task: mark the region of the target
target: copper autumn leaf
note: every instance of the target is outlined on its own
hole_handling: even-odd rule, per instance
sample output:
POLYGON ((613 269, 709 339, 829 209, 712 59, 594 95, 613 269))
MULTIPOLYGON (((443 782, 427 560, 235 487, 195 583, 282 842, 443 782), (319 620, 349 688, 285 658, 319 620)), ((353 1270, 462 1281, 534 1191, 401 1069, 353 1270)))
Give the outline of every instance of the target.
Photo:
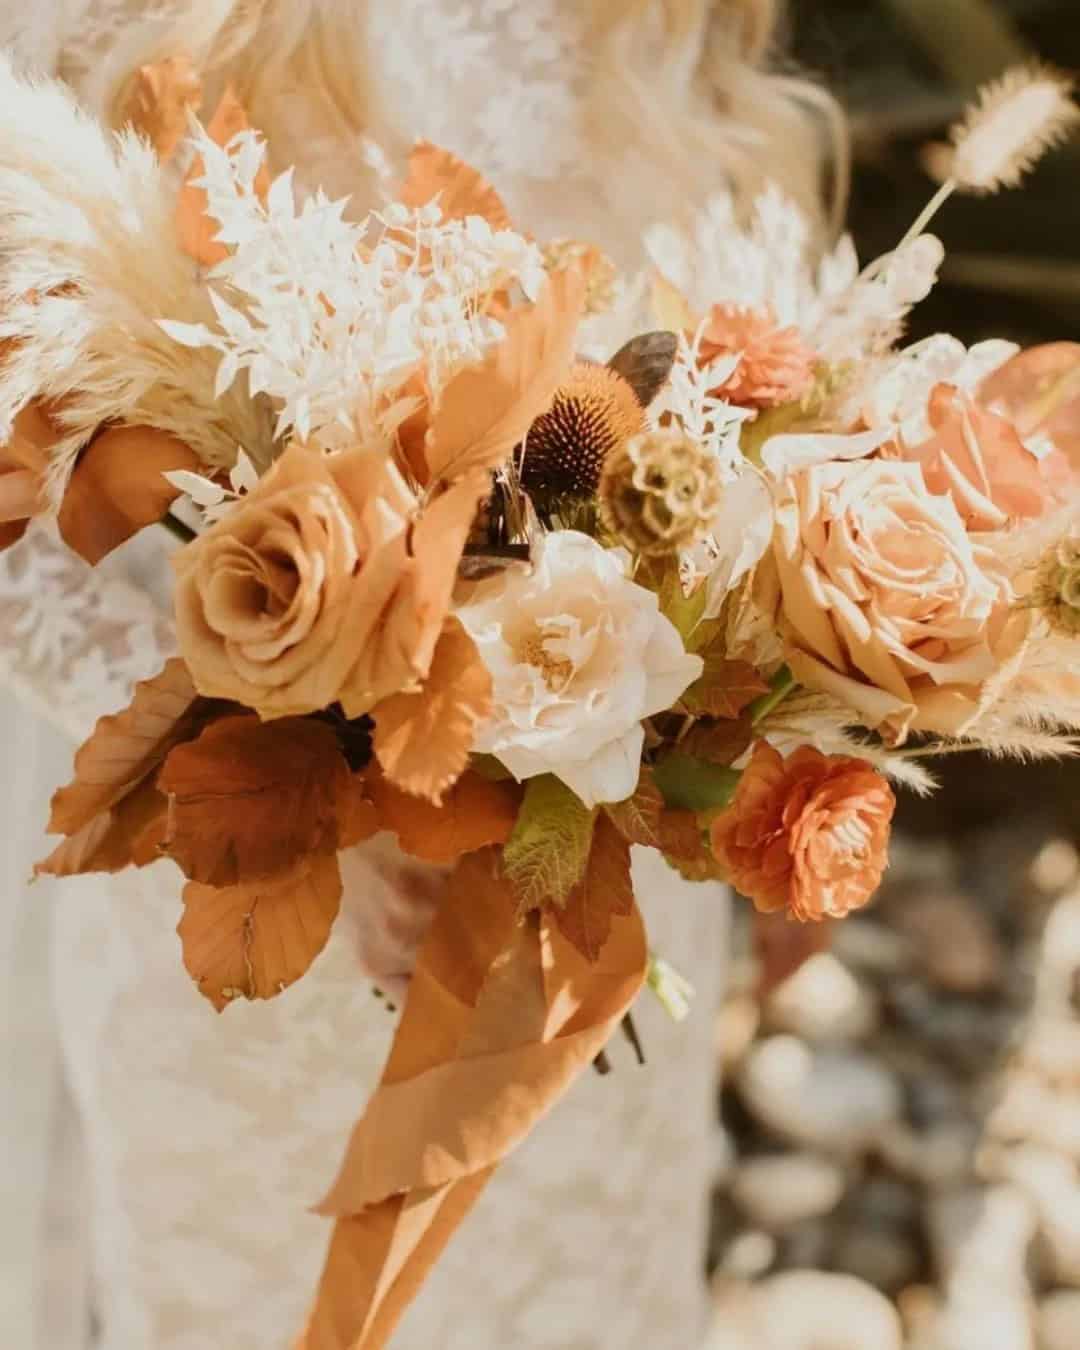
POLYGON ((114 873, 130 865, 141 867, 156 861, 160 856, 166 816, 166 800, 148 777, 111 809, 97 814, 81 829, 63 840, 46 859, 35 867, 35 873, 61 877, 91 873, 114 873))
POLYGON ((457 619, 449 619, 440 637, 425 682, 417 692, 396 694, 377 705, 372 714, 375 722, 373 750, 386 777, 403 790, 438 804, 464 771, 475 737, 477 724, 491 712, 492 680, 471 639, 457 619))
POLYGON ((534 419, 549 408, 556 391, 570 367, 583 303, 584 282, 575 268, 552 275, 535 303, 512 310, 504 319, 505 335, 480 364, 464 369, 451 379, 443 392, 426 437, 425 455, 431 481, 454 479, 473 469, 497 469, 525 436, 534 419))
POLYGON ((471 216, 481 216, 496 230, 511 229, 510 216, 496 190, 479 172, 450 152, 426 140, 419 140, 409 156, 407 179, 398 195, 398 200, 408 207, 420 207, 437 198, 445 219, 461 219, 471 216))
POLYGON ((543 917, 518 925, 495 850, 465 856, 451 880, 420 958, 383 1079, 351 1139, 339 1177, 321 1210, 337 1219, 315 1306, 297 1350, 382 1350, 433 1263, 496 1166, 557 1103, 605 1045, 643 983, 647 957, 643 925, 637 911, 614 921, 611 936, 595 965, 588 964, 543 917))
POLYGON ((631 844, 654 848, 660 847, 660 821, 665 808, 664 798, 657 785, 648 766, 642 766, 637 788, 632 796, 622 802, 607 805, 603 808, 624 838, 631 844))
POLYGON ((680 750, 697 759, 721 766, 730 766, 749 749, 754 737, 754 729, 749 711, 745 709, 736 717, 699 720, 679 743, 680 750))
POLYGON ((162 162, 172 158, 180 142, 187 132, 189 112, 197 110, 202 95, 202 83, 191 57, 184 52, 138 68, 120 110, 119 123, 128 123, 152 144, 162 162))
POLYGON ((57 519, 64 542, 89 563, 95 564, 142 528, 161 520, 180 493, 163 475, 174 470, 201 470, 202 464, 193 450, 172 435, 147 426, 109 428, 100 432, 80 455, 66 488, 57 519))
POLYGON ((403 851, 420 860, 438 865, 454 863, 464 854, 506 842, 514 828, 521 791, 511 782, 490 780, 475 773, 465 773, 452 787, 439 806, 405 792, 377 773, 370 776, 369 788, 380 828, 394 832, 403 851))
POLYGON ((49 833, 72 835, 118 803, 158 767, 173 746, 188 733, 191 712, 199 699, 183 660, 173 657, 156 677, 136 684, 131 705, 122 712, 101 718, 93 733, 75 755, 75 777, 69 785, 58 790, 52 798, 49 833))
POLYGON ((632 912, 634 899, 631 877, 630 845, 610 820, 602 814, 597 821, 584 877, 570 894, 564 906, 552 908, 551 913, 560 932, 589 962, 596 961, 609 937, 614 916, 628 916, 632 912))
MULTIPOLYGON (((200 155, 192 163, 180 192, 176 213, 176 224, 181 248, 203 266, 214 266, 228 256, 228 248, 216 238, 219 225, 207 212, 208 200, 205 190, 195 185, 195 180, 201 178, 206 170, 200 155)), ((236 135, 251 128, 245 111, 234 90, 228 86, 205 130, 216 144, 223 147, 236 135)), ((264 163, 255 177, 255 191, 264 201, 270 186, 269 171, 264 163)))
POLYGON ((220 888, 189 881, 183 890, 184 912, 177 928, 182 946, 184 965, 202 993, 221 1012, 234 998, 271 999, 302 976, 325 945, 338 912, 342 890, 337 858, 332 854, 315 854, 304 859, 294 868, 269 879, 220 888))
POLYGON ((222 718, 205 729, 198 739, 173 748, 165 762, 157 783, 168 796, 168 823, 164 848, 189 879, 215 887, 233 886, 274 876, 315 854, 334 854, 344 845, 342 823, 352 815, 354 797, 364 798, 361 783, 349 770, 331 725, 307 718, 287 718, 265 723, 252 713, 222 718))
POLYGON ((716 718, 736 718, 756 698, 769 692, 769 687, 755 667, 746 661, 729 660, 720 652, 710 651, 702 654, 705 662, 703 673, 684 693, 679 703, 689 712, 716 718))

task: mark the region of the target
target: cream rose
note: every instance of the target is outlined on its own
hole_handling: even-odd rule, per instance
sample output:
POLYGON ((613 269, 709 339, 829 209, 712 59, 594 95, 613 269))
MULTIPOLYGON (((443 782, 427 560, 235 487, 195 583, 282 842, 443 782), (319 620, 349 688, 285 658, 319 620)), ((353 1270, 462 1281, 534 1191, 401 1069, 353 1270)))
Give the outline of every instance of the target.
POLYGON ((561 778, 587 805, 624 800, 637 786, 644 735, 641 720, 671 707, 702 670, 701 658, 687 653, 676 629, 659 610, 656 596, 628 578, 628 556, 621 550, 606 550, 585 534, 563 531, 550 534, 538 546, 531 569, 481 583, 456 613, 473 639, 494 681, 495 712, 478 733, 474 749, 495 755, 519 781, 548 772, 561 778))
POLYGON ((789 650, 788 663, 800 683, 829 692, 856 710, 866 725, 878 728, 899 742, 913 729, 958 735, 969 727, 984 705, 988 684, 1017 656, 1023 644, 1028 620, 1011 609, 1011 590, 994 559, 969 535, 951 498, 930 493, 918 464, 881 460, 816 465, 790 479, 778 504, 773 546, 759 572, 758 583, 765 598, 774 602, 789 650))
POLYGON ((180 647, 200 693, 239 701, 267 718, 312 712, 340 700, 349 716, 361 715, 384 697, 416 684, 427 672, 444 616, 471 508, 467 503, 456 520, 439 520, 439 513, 458 505, 449 493, 432 506, 432 521, 412 529, 416 502, 390 463, 380 455, 359 450, 331 456, 294 445, 236 507, 177 556, 176 612, 180 647))

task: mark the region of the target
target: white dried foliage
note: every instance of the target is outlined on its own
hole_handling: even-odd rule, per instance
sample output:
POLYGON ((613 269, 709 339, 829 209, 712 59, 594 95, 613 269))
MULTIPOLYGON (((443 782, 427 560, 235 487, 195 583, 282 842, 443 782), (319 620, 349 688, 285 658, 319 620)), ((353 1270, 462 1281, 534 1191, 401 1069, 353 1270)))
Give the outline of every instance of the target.
POLYGON ((444 220, 437 203, 414 209, 394 204, 358 223, 344 218, 345 201, 331 201, 320 190, 299 201, 290 170, 274 180, 264 204, 254 187, 266 148, 252 132, 241 133, 222 149, 200 131, 194 140, 206 170, 196 182, 207 191, 209 214, 220 223, 216 238, 229 247, 229 256, 214 268, 209 279, 216 323, 193 326, 169 321, 163 328, 178 344, 219 354, 217 390, 230 391, 243 372, 249 392, 269 397, 276 411, 275 437, 317 438, 327 449, 349 444, 388 447, 398 423, 414 409, 404 387, 419 368, 433 397, 457 369, 479 360, 505 330, 481 308, 499 290, 515 286, 532 297, 546 278, 538 249, 512 230, 494 230, 484 219, 444 220))
POLYGON ((675 358, 668 381, 649 407, 649 418, 652 426, 659 426, 663 418, 674 417, 689 437, 717 459, 724 481, 734 481, 744 463, 740 445, 740 429, 752 414, 748 410, 732 405, 710 392, 724 386, 739 364, 739 356, 723 356, 710 363, 701 364, 699 356, 702 331, 700 327, 691 339, 680 333, 675 358))
POLYGON ((54 452, 54 489, 59 489, 80 448, 104 421, 150 425, 178 435, 210 465, 231 465, 238 442, 246 445, 256 460, 264 460, 270 448, 266 410, 239 393, 220 399, 215 392, 215 357, 179 348, 157 325, 166 316, 197 324, 214 315, 194 264, 173 242, 176 187, 149 148, 134 136, 112 137, 82 112, 59 84, 19 79, 6 58, 0 56, 0 342, 9 341, 0 387, 0 437, 21 407, 34 398, 64 401, 57 416, 64 433, 54 452))

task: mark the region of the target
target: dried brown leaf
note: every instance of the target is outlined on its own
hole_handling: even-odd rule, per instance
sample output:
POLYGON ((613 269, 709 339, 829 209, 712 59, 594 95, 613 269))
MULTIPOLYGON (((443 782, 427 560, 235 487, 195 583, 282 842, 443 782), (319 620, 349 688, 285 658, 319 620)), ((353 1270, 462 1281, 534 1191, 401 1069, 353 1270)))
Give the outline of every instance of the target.
POLYGON ((481 216, 495 229, 511 229, 510 215, 494 187, 476 170, 452 153, 426 140, 419 140, 409 156, 407 178, 397 199, 403 204, 412 207, 425 205, 437 197, 445 219, 463 219, 469 216, 481 216))
POLYGON ((705 666, 702 674, 682 696, 681 705, 691 713, 717 718, 735 719, 753 700, 769 691, 769 687, 754 666, 745 661, 729 660, 720 652, 706 651, 703 655, 705 666))
POLYGON ((764 913, 753 911, 753 942, 758 964, 758 996, 765 997, 794 973, 811 957, 828 949, 831 941, 831 925, 829 921, 814 923, 802 923, 794 920, 785 912, 764 913))
POLYGON ((182 944, 184 964, 200 990, 220 1012, 235 998, 271 999, 302 976, 325 945, 339 909, 342 889, 336 854, 309 855, 293 869, 272 878, 219 889, 191 881, 184 887, 184 912, 177 929, 182 944))
POLYGON ((602 815, 597 819, 584 878, 572 891, 564 907, 551 907, 550 911, 560 932, 588 962, 596 962, 611 933, 612 922, 615 915, 626 916, 632 912, 634 899, 631 877, 630 845, 609 818, 602 815))
POLYGON ((35 867, 35 874, 66 876, 90 873, 114 873, 130 865, 145 866, 159 858, 167 807, 166 799, 147 778, 115 807, 97 814, 81 829, 63 840, 48 858, 35 867))
POLYGON ((736 717, 703 720, 696 723, 689 733, 679 742, 679 748, 687 754, 710 763, 725 766, 733 764, 751 745, 754 735, 753 725, 749 712, 745 710, 736 717))
POLYGON ((394 832, 403 851, 421 860, 435 864, 453 864, 464 854, 507 842, 514 827, 521 795, 518 785, 507 781, 493 781, 474 773, 465 773, 448 792, 439 806, 404 792, 377 773, 371 776, 370 790, 380 827, 394 832))
POLYGON ((210 706, 198 696, 186 666, 180 658, 172 658, 157 676, 136 685, 131 705, 122 712, 100 719, 91 737, 75 755, 75 779, 53 795, 49 832, 74 836, 100 814, 115 806, 157 768, 173 746, 196 730, 199 706, 210 706))
POLYGON ((379 704, 373 711, 375 730, 373 738, 374 752, 387 779, 402 790, 438 804, 465 770, 478 722, 490 713, 493 682, 471 639, 455 618, 445 624, 423 687, 417 693, 397 694, 379 704))
POLYGON ((169 434, 149 427, 116 427, 102 431, 81 454, 65 490, 58 516, 60 532, 68 546, 93 565, 142 528, 161 520, 180 493, 163 475, 174 470, 201 471, 199 456, 185 444, 169 434))
POLYGON ((619 831, 630 844, 653 848, 660 848, 660 821, 665 808, 664 799, 648 767, 643 765, 636 792, 624 802, 604 806, 605 810, 619 831))
POLYGON ((454 479, 473 469, 497 469, 525 436, 534 419, 548 409, 572 362, 577 328, 583 305, 583 280, 575 268, 552 275, 536 303, 513 310, 504 319, 505 335, 482 363, 459 372, 446 386, 427 434, 425 455, 431 480, 454 479))
MULTIPOLYGON (((319 720, 296 717, 263 722, 253 713, 222 718, 205 729, 198 739, 173 748, 165 762, 157 783, 169 800, 166 850, 190 880, 222 888, 276 876, 314 854, 336 853, 345 844, 343 823, 348 820, 350 838, 355 832, 353 805, 359 787, 345 762, 333 727, 319 720)), ((372 829, 375 812, 369 808, 372 829)))

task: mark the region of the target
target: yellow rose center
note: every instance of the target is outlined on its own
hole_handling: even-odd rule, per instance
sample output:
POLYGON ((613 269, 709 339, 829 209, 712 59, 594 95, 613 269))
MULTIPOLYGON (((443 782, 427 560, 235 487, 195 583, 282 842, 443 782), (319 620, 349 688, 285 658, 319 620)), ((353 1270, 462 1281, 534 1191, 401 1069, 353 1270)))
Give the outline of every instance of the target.
POLYGON ((524 640, 519 649, 518 657, 521 662, 538 670, 548 688, 554 692, 561 692, 569 683, 575 670, 569 659, 552 653, 548 648, 549 635, 541 628, 524 640))

